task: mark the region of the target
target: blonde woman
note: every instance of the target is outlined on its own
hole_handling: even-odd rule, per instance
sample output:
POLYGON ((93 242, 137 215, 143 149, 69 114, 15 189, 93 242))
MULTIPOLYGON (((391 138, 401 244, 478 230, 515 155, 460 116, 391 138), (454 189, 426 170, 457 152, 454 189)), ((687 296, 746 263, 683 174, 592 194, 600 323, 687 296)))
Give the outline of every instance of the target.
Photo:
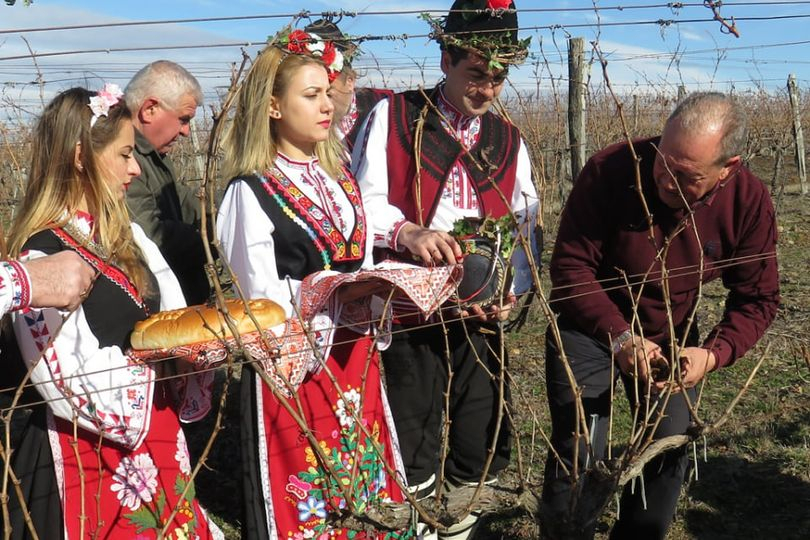
MULTIPOLYGON (((61 93, 46 107, 35 129, 27 192, 12 228, 9 245, 12 255, 23 261, 66 251, 76 252, 95 269, 94 285, 83 292, 84 301, 73 312, 32 308, 14 313, 12 323, 24 369, 29 370, 40 399, 14 456, 13 469, 23 483, 27 506, 39 538, 160 538, 195 538, 213 538, 221 535, 196 502, 190 480, 189 456, 177 410, 167 383, 160 380, 159 368, 134 362, 124 353, 133 324, 159 310, 184 306, 180 286, 155 245, 129 219, 122 199, 129 184, 141 171, 133 158, 134 134, 129 113, 116 86, 108 84, 100 93, 76 87, 61 93)), ((23 538, 30 534, 17 498, 11 494, 13 537, 23 538)))
MULTIPOLYGON (((295 317, 306 276, 323 269, 349 273, 371 265, 371 238, 367 235, 368 223, 356 183, 341 161, 342 150, 333 125, 334 106, 328 94, 331 79, 341 71, 341 59, 333 44, 297 29, 260 52, 243 84, 233 126, 227 141, 225 167, 231 179, 220 208, 218 234, 226 258, 246 295, 252 298, 270 298, 285 308, 288 317, 295 317)), ((314 329, 315 343, 325 362, 312 364, 301 384, 286 396, 276 394, 248 368, 242 371, 243 460, 246 510, 242 537, 251 539, 324 538, 369 538, 375 535, 333 528, 327 521, 327 514, 363 513, 370 507, 389 500, 403 500, 393 476, 402 471, 379 373, 379 361, 368 320, 362 329, 345 327, 340 314, 350 309, 339 301, 330 303, 325 325, 314 329), (314 451, 304 431, 282 405, 280 398, 300 414, 321 450, 314 451), (318 453, 326 454, 334 471, 328 471, 318 453)), ((405 538, 409 532, 380 532, 379 538, 405 538)))

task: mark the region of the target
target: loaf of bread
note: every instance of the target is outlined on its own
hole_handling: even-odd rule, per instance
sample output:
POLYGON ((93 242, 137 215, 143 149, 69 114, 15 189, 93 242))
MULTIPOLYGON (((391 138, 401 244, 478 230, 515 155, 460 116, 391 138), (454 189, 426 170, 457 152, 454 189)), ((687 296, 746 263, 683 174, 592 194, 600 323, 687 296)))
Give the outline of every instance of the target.
MULTIPOLYGON (((175 310, 158 313, 136 324, 130 338, 132 348, 136 350, 163 349, 193 344, 232 336, 221 312, 215 307, 197 305, 175 310)), ((286 317, 282 307, 269 299, 255 299, 248 302, 249 308, 262 329, 274 327, 284 322, 286 317)), ((226 305, 236 327, 240 334, 256 331, 256 326, 245 309, 242 300, 227 300, 226 305)))

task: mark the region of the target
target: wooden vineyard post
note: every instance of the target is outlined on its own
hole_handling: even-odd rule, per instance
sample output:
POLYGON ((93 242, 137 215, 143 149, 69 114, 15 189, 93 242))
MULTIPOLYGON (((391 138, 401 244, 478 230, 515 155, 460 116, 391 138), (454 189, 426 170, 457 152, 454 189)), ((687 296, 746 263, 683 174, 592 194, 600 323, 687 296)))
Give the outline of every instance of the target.
POLYGON ((569 38, 568 45, 569 84, 568 109, 568 126, 572 184, 584 166, 586 154, 585 107, 586 84, 585 79, 584 38, 569 38))
POLYGON ((791 107, 793 122, 793 129, 795 144, 795 156, 800 185, 801 192, 804 196, 808 193, 806 178, 805 148, 801 123, 801 112, 799 100, 798 90, 794 73, 790 74, 787 83, 791 107))

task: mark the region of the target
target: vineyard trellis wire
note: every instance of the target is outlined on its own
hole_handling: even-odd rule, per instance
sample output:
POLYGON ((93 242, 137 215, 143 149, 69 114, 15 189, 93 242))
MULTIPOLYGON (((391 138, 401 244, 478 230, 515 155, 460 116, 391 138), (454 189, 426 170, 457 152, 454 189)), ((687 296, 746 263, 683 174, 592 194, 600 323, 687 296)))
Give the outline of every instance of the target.
MULTIPOLYGON (((555 127, 563 123, 564 98, 558 93, 553 96, 534 96, 528 104, 527 98, 516 91, 516 96, 505 101, 506 107, 513 111, 513 117, 521 127, 534 156, 535 168, 545 203, 544 211, 547 228, 553 232, 555 217, 564 201, 554 195, 557 191, 556 184, 568 175, 565 156, 571 147, 555 127), (549 118, 552 122, 537 122, 537 118, 549 118), (532 123, 553 124, 537 126, 532 123)), ((749 157, 755 158, 780 147, 783 151, 793 143, 783 137, 789 122, 789 114, 784 97, 756 91, 746 94, 752 101, 751 109, 770 113, 755 118, 752 140, 749 144, 749 157)), ((621 130, 615 127, 615 101, 602 84, 589 89, 587 107, 588 117, 589 151, 621 138, 621 130)), ((652 93, 632 92, 625 104, 635 104, 627 109, 638 111, 632 118, 632 132, 636 135, 656 133, 673 103, 672 95, 655 93, 655 84, 649 84, 652 93), (652 108, 652 112, 642 113, 652 108)), ((14 149, 13 145, 19 136, 11 136, 4 130, 0 163, 7 163, 3 156, 12 157, 18 174, 22 170, 24 149, 14 149)), ((180 161, 191 162, 203 154, 215 159, 216 152, 199 150, 188 145, 180 161)), ((188 176, 212 179, 210 158, 204 172, 193 172, 188 176)), ((641 283, 657 279, 657 276, 639 276, 641 283)), ((540 71, 547 59, 539 58, 536 65, 540 71)), ((223 118, 224 111, 218 108, 214 118, 223 118)), ((23 120, 18 128, 24 134, 27 123, 23 120)), ((561 77, 551 77, 559 83, 565 79, 561 77)), ((735 260, 727 260, 726 264, 735 264, 735 260)), ((763 254, 763 257, 772 257, 776 254, 763 254)), ((189 165, 185 170, 194 170, 189 165)), ((672 273, 678 269, 669 269, 672 273)), ((21 186, 21 181, 14 186, 21 186)))

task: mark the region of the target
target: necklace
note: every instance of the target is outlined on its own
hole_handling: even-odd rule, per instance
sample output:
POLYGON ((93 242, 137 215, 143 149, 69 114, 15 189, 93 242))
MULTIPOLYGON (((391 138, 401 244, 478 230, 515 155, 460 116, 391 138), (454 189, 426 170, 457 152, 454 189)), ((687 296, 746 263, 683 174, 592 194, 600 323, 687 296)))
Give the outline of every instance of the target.
POLYGON ((97 256, 104 261, 109 261, 109 253, 103 246, 94 240, 90 234, 92 230, 92 217, 88 216, 87 218, 81 215, 74 215, 61 227, 65 232, 73 238, 83 247, 97 256))
MULTIPOLYGON (((321 213, 325 215, 332 226, 336 229, 345 237, 350 234, 343 216, 343 208, 338 204, 334 189, 329 184, 331 179, 321 171, 318 160, 314 157, 305 162, 292 160, 283 154, 279 154, 280 162, 295 170, 299 175, 297 181, 311 188, 316 197, 315 205, 321 213)), ((293 181, 284 171, 279 170, 288 180, 293 181)))

